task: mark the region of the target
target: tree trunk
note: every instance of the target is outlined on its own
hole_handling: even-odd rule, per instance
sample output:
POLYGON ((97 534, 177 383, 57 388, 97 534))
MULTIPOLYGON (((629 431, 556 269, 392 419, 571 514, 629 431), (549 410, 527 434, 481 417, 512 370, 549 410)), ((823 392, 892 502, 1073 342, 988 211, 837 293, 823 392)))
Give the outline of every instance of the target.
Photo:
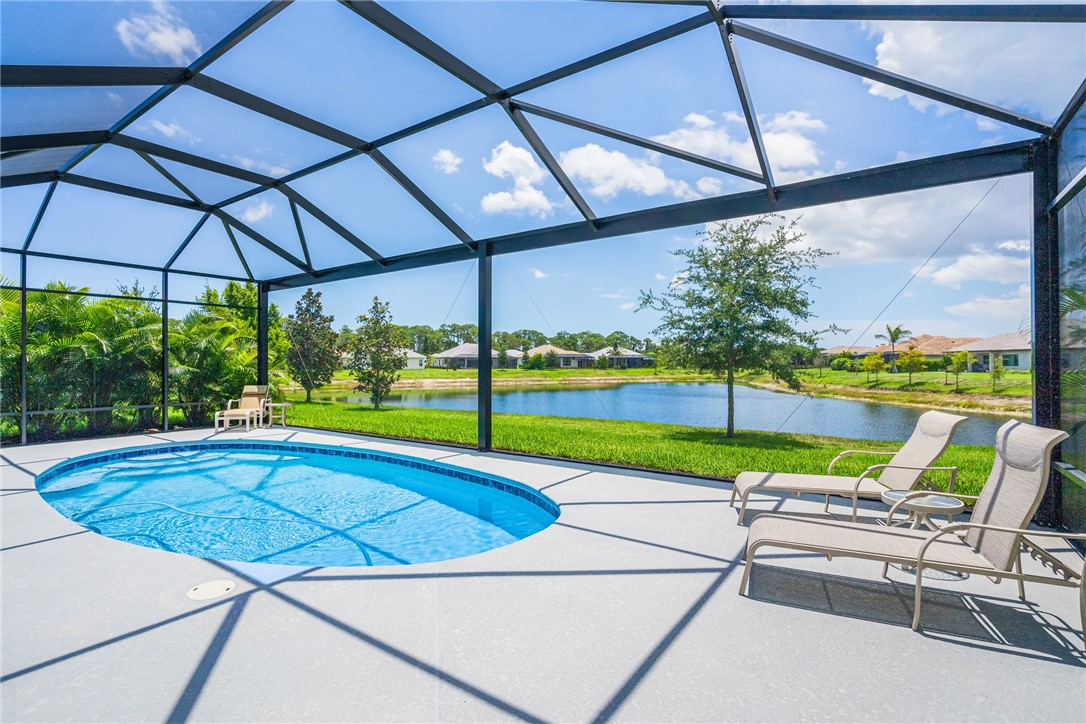
POLYGON ((727 386, 727 402, 728 406, 727 419, 727 428, 726 437, 730 438, 734 437, 734 370, 731 364, 729 363, 726 380, 727 386))
POLYGON ((307 403, 311 403, 311 393, 312 389, 311 387, 307 387, 305 388, 306 392, 306 398, 305 402, 307 403))

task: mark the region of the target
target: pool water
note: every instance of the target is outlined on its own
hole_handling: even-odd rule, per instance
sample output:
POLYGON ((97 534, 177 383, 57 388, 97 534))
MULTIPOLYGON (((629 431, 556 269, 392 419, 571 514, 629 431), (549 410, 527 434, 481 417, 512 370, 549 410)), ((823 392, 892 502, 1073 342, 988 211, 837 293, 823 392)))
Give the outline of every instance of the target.
POLYGON ((248 442, 139 448, 69 461, 38 476, 38 489, 44 499, 63 515, 103 535, 143 546, 217 560, 313 566, 403 565, 450 559, 475 554, 513 543, 548 527, 559 513, 552 501, 522 484, 428 461, 330 446, 252 443, 248 442))

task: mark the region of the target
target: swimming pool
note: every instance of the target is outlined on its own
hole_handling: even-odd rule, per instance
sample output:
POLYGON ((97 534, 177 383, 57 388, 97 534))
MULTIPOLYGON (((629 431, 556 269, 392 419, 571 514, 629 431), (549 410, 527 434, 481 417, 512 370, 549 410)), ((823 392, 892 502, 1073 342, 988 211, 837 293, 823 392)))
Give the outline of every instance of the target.
POLYGON ((131 448, 74 458, 39 474, 36 485, 43 498, 61 514, 102 535, 143 546, 217 560, 312 566, 402 565, 445 560, 479 553, 516 542, 549 526, 560 513, 551 499, 518 482, 422 459, 337 446, 272 442, 197 442, 131 448))

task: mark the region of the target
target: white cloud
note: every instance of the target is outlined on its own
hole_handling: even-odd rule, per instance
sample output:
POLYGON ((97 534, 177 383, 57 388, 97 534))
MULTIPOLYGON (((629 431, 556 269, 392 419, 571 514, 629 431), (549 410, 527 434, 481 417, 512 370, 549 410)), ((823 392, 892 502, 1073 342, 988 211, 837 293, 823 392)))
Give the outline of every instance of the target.
POLYGON ((242 219, 248 223, 257 223, 271 216, 275 209, 275 206, 266 200, 262 200, 258 203, 252 204, 245 209, 242 214, 242 219))
POLYGON ((722 183, 720 179, 709 177, 704 177, 696 180, 695 187, 698 192, 704 196, 716 196, 721 194, 722 190, 722 183))
POLYGON ((151 0, 151 13, 135 15, 119 21, 114 28, 121 42, 130 53, 139 57, 165 57, 176 65, 187 65, 197 58, 203 51, 194 33, 164 0, 151 0))
POLYGON ((627 302, 619 305, 619 310, 627 311, 634 310, 638 305, 634 302, 627 302))
POLYGON ((997 322, 1006 330, 1018 329, 1027 325, 1030 317, 1030 288, 1028 284, 1021 284, 1014 293, 995 298, 980 296, 970 301, 946 307, 945 311, 956 316, 997 322))
POLYGON ((664 171, 647 159, 634 158, 618 151, 610 151, 591 143, 560 153, 560 165, 572 179, 588 183, 588 193, 605 200, 612 199, 621 191, 628 190, 648 196, 670 194, 682 200, 690 200, 702 197, 685 182, 669 178, 664 171))
POLYGON ((200 139, 196 134, 182 126, 177 122, 165 123, 153 119, 150 123, 150 127, 166 138, 182 140, 192 147, 199 143, 200 139))
POLYGON ((542 279, 550 276, 539 268, 532 268, 529 270, 531 273, 533 278, 538 279, 542 279))
POLYGON ((623 299, 628 296, 618 293, 602 293, 598 295, 600 298, 611 299, 623 299))
POLYGON ((660 273, 656 273, 653 278, 658 281, 664 281, 668 279, 669 278, 665 275, 660 273))
POLYGON ((927 266, 918 276, 928 278, 934 283, 960 290, 962 283, 972 281, 991 281, 1004 284, 1017 284, 1029 278, 1030 261, 1026 258, 1009 256, 996 253, 980 252, 960 256, 952 262, 940 267, 927 266))
POLYGON ((283 164, 275 164, 252 158, 238 155, 234 155, 229 157, 233 161, 247 170, 260 172, 273 177, 280 177, 290 173, 290 168, 283 164))
POLYGON ((514 182, 513 190, 486 194, 481 201, 482 210, 487 214, 506 213, 527 214, 531 216, 545 217, 553 213, 554 205, 535 184, 543 182, 548 176, 548 172, 536 163, 535 159, 527 149, 513 145, 508 141, 503 141, 493 149, 489 160, 483 160, 483 168, 489 173, 499 178, 508 178, 514 182))
POLYGON ((999 243, 998 248, 1004 250, 1020 252, 1026 252, 1030 251, 1031 245, 1029 240, 1022 239, 1024 240, 1010 240, 999 243))
MULTIPOLYGON (((878 66, 887 70, 931 83, 962 94, 1005 106, 1014 104, 1052 119, 1059 114, 1086 73, 1086 55, 1081 26, 1057 24, 943 23, 917 22, 906 23, 872 22, 864 24, 872 36, 880 38, 875 52, 878 66), (1032 68, 1022 68, 1023 59, 1036 60, 1032 68)), ((906 96, 911 106, 923 111, 936 102, 882 84, 866 81, 872 94, 892 99, 906 96)), ((940 114, 949 111, 948 106, 938 106, 940 114)))
POLYGON ((432 158, 436 169, 445 174, 453 174, 458 171, 463 159, 459 157, 449 149, 440 149, 432 158))

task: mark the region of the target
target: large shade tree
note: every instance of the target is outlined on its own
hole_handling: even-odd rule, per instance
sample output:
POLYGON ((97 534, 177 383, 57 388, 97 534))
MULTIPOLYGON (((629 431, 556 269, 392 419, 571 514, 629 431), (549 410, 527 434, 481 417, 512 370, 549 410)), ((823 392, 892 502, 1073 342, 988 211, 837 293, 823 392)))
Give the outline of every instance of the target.
POLYGON ((337 350, 337 334, 332 327, 334 316, 324 314, 321 299, 322 293, 309 288, 296 303, 294 312, 283 321, 283 329, 291 345, 285 359, 292 378, 306 390, 306 403, 310 402, 313 388, 328 384, 339 366, 339 356, 337 350))
POLYGON ((727 437, 734 437, 734 383, 737 370, 764 371, 796 390, 801 385, 790 359, 796 346, 810 347, 816 344, 818 333, 800 329, 811 319, 809 289, 814 288, 811 272, 828 252, 801 244, 804 236, 794 221, 789 222, 779 215, 766 215, 737 222, 722 222, 711 231, 700 233, 697 246, 672 252, 686 264, 665 292, 641 291, 640 306, 661 312, 661 323, 655 330, 664 346, 682 349, 676 356, 691 365, 723 377, 727 385, 727 437))

